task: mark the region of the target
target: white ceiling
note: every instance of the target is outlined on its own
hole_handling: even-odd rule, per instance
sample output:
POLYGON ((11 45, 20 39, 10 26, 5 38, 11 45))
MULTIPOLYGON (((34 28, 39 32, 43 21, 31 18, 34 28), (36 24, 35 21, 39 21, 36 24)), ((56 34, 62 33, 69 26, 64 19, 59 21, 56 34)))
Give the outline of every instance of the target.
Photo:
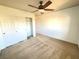
MULTIPOLYGON (((10 7, 19 9, 27 11, 32 12, 36 10, 38 9, 36 9, 28 6, 28 4, 30 4, 35 6, 39 6, 39 2, 40 0, 0 0, 0 4, 3 5, 10 7)), ((51 0, 52 2, 52 4, 48 7, 47 8, 58 10, 65 8, 71 7, 72 6, 79 5, 79 0, 51 0)), ((49 0, 41 0, 44 1, 44 3, 48 1, 49 0)))

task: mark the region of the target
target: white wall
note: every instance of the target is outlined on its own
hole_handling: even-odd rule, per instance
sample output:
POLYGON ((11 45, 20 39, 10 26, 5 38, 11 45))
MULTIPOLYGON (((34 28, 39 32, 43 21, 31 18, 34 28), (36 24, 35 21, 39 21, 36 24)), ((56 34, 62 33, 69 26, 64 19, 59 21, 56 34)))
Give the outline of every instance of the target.
POLYGON ((6 7, 6 6, 2 6, 2 5, 0 5, 0 35, 1 37, 0 37, 0 49, 2 49, 5 48, 7 46, 11 45, 13 43, 13 40, 15 42, 15 41, 17 42, 26 39, 27 37, 26 38, 23 38, 25 36, 21 37, 22 35, 25 35, 26 36, 27 35, 27 29, 25 28, 26 26, 24 25, 25 24, 25 21, 24 20, 26 20, 26 17, 32 18, 33 21, 33 24, 32 25, 33 25, 33 36, 35 37, 37 35, 35 34, 35 17, 33 13, 26 12, 21 10, 15 9, 14 8, 6 7), (10 32, 7 34, 4 35, 3 32, 10 32), (14 32, 12 32, 12 36, 11 36, 11 32, 9 31, 9 28, 11 31, 14 31, 14 32), (13 26, 15 26, 16 29, 15 30, 13 26), (7 41, 7 39, 11 39, 7 41), (24 32, 24 29, 26 29, 24 32), (14 34, 15 31, 16 33, 14 34), (13 23, 15 24, 13 25, 13 23), (2 45, 1 43, 3 43, 2 45), (4 27, 4 30, 3 30, 4 27), (17 32, 19 32, 17 33, 17 32), (1 36, 1 35, 3 35, 1 36), (2 36, 4 36, 2 37, 2 36), (6 43, 4 44, 4 43, 6 43), (2 34, 1 33, 2 33, 2 34), (10 34, 10 35, 9 35, 10 34), (11 42, 12 41, 12 42, 11 42), (11 44, 10 44, 11 43, 11 44), (7 45, 8 44, 8 45, 7 45))
POLYGON ((77 44, 78 44, 78 39, 79 41, 78 34, 79 33, 78 30, 79 32, 78 28, 78 24, 79 20, 78 22, 79 18, 79 6, 75 6, 77 7, 70 8, 55 12, 52 12, 38 16, 36 16, 36 32, 42 34, 52 37, 62 40, 77 44))

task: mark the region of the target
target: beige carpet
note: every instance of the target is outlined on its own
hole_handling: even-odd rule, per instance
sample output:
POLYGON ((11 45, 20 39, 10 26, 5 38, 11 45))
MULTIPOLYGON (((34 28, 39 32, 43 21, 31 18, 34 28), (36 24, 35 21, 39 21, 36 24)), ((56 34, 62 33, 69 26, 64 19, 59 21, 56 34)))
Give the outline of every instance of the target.
POLYGON ((76 45, 62 41, 61 41, 51 38, 41 35, 38 35, 38 36, 34 38, 30 38, 29 40, 24 40, 26 41, 20 42, 18 43, 3 50, 2 49, 2 54, 0 54, 0 59, 79 59, 79 50, 76 45))

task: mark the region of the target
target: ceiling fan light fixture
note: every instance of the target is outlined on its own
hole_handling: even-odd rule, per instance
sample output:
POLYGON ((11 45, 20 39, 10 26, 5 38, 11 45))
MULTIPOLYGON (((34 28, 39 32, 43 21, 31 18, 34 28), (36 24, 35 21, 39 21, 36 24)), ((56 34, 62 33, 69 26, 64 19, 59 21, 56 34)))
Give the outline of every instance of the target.
POLYGON ((39 12, 45 12, 45 10, 43 9, 39 9, 39 12))

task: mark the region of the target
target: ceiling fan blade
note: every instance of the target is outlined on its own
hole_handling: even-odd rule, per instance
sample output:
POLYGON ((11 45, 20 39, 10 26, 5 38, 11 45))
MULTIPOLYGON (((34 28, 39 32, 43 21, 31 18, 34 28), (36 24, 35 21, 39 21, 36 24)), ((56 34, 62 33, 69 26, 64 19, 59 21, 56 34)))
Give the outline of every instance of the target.
POLYGON ((48 7, 48 6, 53 2, 49 1, 48 2, 47 1, 43 7, 44 8, 48 7))
POLYGON ((33 13, 39 10, 36 10, 31 13, 33 13))
POLYGON ((46 11, 54 11, 54 9, 43 9, 46 11))
POLYGON ((34 8, 38 8, 37 9, 39 8, 32 5, 27 5, 34 8))

